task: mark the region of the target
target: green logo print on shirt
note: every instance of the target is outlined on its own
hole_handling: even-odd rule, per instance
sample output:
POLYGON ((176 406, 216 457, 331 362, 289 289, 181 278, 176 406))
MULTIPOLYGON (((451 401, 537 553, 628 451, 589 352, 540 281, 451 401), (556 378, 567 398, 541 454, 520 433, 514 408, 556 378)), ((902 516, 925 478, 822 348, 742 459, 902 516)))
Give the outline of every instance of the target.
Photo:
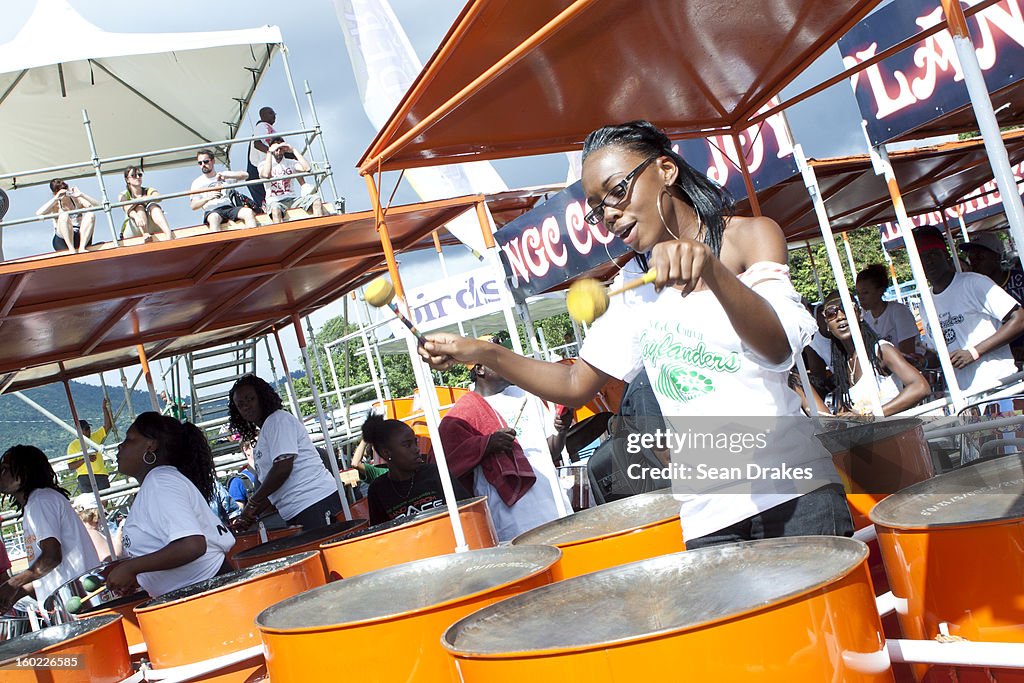
POLYGON ((738 353, 709 351, 698 332, 689 329, 683 330, 676 324, 670 325, 664 322, 654 324, 641 335, 642 356, 659 368, 654 384, 655 391, 678 403, 684 403, 715 391, 714 375, 724 373, 736 373, 740 370, 741 359, 738 353), (677 340, 679 334, 699 339, 696 344, 688 346, 677 340), (657 339, 652 339, 657 332, 657 339))

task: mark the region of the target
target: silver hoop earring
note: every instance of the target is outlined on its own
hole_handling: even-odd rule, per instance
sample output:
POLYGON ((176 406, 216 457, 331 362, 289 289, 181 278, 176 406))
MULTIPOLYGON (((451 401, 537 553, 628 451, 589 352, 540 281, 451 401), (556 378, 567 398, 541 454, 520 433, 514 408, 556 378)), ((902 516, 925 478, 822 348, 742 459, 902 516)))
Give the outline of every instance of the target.
POLYGON ((154 465, 157 461, 157 455, 152 451, 146 451, 143 456, 143 462, 148 465, 154 465), (148 459, 151 455, 152 459, 148 459))

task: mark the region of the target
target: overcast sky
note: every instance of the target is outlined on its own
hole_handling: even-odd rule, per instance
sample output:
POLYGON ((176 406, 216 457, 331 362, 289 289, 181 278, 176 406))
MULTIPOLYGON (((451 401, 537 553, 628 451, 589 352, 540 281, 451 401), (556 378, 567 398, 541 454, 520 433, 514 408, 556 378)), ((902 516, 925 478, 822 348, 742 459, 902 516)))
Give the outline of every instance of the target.
MULTIPOLYGON (((365 186, 354 167, 375 133, 363 110, 332 0, 303 0, 291 3, 267 0, 183 0, 162 3, 115 0, 67 0, 84 18, 105 30, 116 32, 176 32, 249 28, 266 24, 278 25, 289 48, 292 70, 300 89, 303 79, 311 83, 339 192, 346 197, 349 212, 370 208, 365 186)), ((867 151, 859 128, 859 116, 849 84, 843 82, 791 111, 790 119, 795 135, 810 156, 822 157, 867 151)), ((390 0, 422 62, 428 60, 463 5, 458 0, 390 0)), ((552 156, 496 162, 495 166, 509 187, 524 187, 564 182, 567 166, 563 155, 552 156)), ((278 130, 299 128, 279 58, 274 62, 255 97, 244 130, 252 130, 259 106, 272 105, 278 113, 278 130)), ((52 228, 48 223, 17 227, 5 232, 4 249, 7 258, 48 251, 52 228)), ((30 14, 34 2, 4 2, 4 20, 0 25, 0 42, 10 41, 30 14)), ((192 168, 147 172, 146 183, 166 192, 186 187, 197 174, 192 168)), ((810 86, 841 69, 838 51, 834 48, 783 94, 810 86)), ((29 215, 50 196, 47 188, 29 188, 12 193, 11 219, 29 215)), ((194 225, 199 217, 180 199, 167 206, 172 225, 194 225)), ((407 259, 409 286, 415 286, 428 276, 418 262, 433 258, 431 253, 407 259)), ((452 252, 450 266, 454 272, 477 265, 459 248, 452 252)), ((232 168, 245 170, 245 145, 237 145, 232 154, 232 168)), ((397 192, 395 204, 417 200, 406 184, 397 192)), ((314 318, 316 324, 340 312, 340 306, 333 306, 314 318)), ((78 184, 89 194, 97 191, 95 180, 85 179, 78 184)), ((290 362, 294 363, 297 346, 288 339, 290 362)), ((103 221, 97 221, 97 233, 102 239, 107 228, 103 221)), ((389 193, 395 179, 385 182, 383 193, 389 193)))

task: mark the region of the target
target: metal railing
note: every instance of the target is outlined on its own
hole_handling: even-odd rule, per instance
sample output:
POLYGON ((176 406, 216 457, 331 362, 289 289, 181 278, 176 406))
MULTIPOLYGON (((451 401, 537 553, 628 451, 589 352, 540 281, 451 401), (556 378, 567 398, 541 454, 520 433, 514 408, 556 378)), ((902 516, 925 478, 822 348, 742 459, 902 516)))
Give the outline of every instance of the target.
MULTIPOLYGON (((140 198, 130 198, 125 201, 110 201, 103 175, 103 167, 127 161, 178 154, 189 151, 210 148, 219 152, 223 160, 227 161, 227 154, 231 145, 265 139, 265 135, 237 137, 128 154, 100 157, 96 148, 88 112, 82 109, 83 123, 92 156, 89 160, 0 174, 0 180, 12 180, 16 190, 18 177, 47 175, 75 169, 93 169, 99 186, 101 198, 97 205, 65 212, 60 211, 0 222, 0 240, 4 228, 54 219, 62 212, 71 216, 89 213, 105 212, 112 241, 116 246, 120 246, 120 234, 112 212, 115 209, 140 203, 140 198)), ((313 126, 273 133, 275 137, 303 136, 305 153, 310 153, 313 140, 319 140, 324 162, 310 160, 311 171, 293 174, 288 178, 314 177, 317 191, 321 190, 324 180, 328 183, 334 195, 331 201, 337 211, 344 212, 344 200, 337 192, 316 112, 311 89, 306 81, 306 93, 313 118, 313 126)), ((262 178, 217 186, 222 190, 240 188, 274 181, 262 178)), ((189 190, 158 195, 160 200, 173 199, 208 192, 209 188, 202 190, 189 190)), ((0 251, 0 261, 4 257, 0 251)))

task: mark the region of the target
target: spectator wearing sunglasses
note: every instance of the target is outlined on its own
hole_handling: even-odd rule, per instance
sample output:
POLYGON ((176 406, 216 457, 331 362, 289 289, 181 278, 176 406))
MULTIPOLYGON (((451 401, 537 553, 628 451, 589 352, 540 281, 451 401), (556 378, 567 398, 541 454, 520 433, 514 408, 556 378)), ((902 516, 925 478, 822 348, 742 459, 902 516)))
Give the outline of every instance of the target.
MULTIPOLYGON (((645 268, 656 271, 654 287, 639 287, 611 299, 607 312, 592 325, 576 363, 566 366, 525 358, 497 345, 444 333, 429 334, 420 354, 436 369, 445 369, 458 362, 484 365, 531 394, 561 405, 579 406, 594 396, 610 377, 630 379, 643 368, 649 376, 661 410, 674 429, 706 428, 715 415, 743 425, 743 417, 801 416, 800 398, 788 388, 788 372, 812 336, 816 324, 790 282, 785 239, 781 228, 769 218, 734 216, 731 195, 689 164, 675 150, 666 134, 647 121, 635 121, 594 130, 584 142, 582 183, 589 209, 585 221, 603 226, 639 256, 617 276, 615 287, 638 279, 645 268)), ((748 465, 804 467, 813 472, 813 482, 727 482, 677 482, 689 488, 680 515, 687 548, 762 538, 797 535, 851 535, 852 523, 840 481, 828 454, 807 430, 805 420, 779 420, 763 448, 745 450, 748 465)), ((697 456, 680 449, 679 456, 697 456)), ((703 463, 692 461, 694 471, 703 463)))
POLYGON ((158 200, 159 192, 153 188, 142 186, 143 171, 141 167, 135 166, 128 166, 124 171, 126 189, 120 194, 118 201, 122 202, 134 199, 140 199, 139 203, 124 206, 125 213, 137 232, 148 241, 154 236, 150 226, 155 225, 163 234, 166 239, 173 239, 173 234, 158 200))
POLYGON ((883 415, 890 416, 914 406, 930 394, 931 388, 924 376, 906 360, 901 352, 889 341, 880 337, 860 317, 860 307, 855 305, 856 315, 848 317, 837 292, 826 297, 822 311, 831 341, 831 363, 835 385, 833 405, 835 414, 846 416, 872 414, 872 396, 877 388, 883 415), (855 351, 850 323, 852 319, 858 322, 865 345, 872 374, 865 372, 855 351))
MULTIPOLYGON (((955 372, 958 386, 969 395, 995 386, 1017 370, 1009 344, 1024 331, 1024 312, 1017 301, 986 276, 969 272, 956 273, 943 235, 934 225, 915 228, 913 234, 933 296, 941 328, 955 372)), ((933 337, 936 332, 927 330, 933 337)))
POLYGON ((204 222, 210 227, 211 231, 219 231, 223 222, 231 220, 242 220, 246 227, 256 227, 255 213, 251 208, 244 206, 236 206, 232 200, 232 194, 238 195, 236 190, 226 191, 221 187, 227 182, 243 181, 248 178, 248 172, 216 171, 213 150, 203 149, 197 153, 197 162, 202 174, 191 184, 191 190, 197 194, 191 195, 190 207, 194 210, 202 210, 204 222))

